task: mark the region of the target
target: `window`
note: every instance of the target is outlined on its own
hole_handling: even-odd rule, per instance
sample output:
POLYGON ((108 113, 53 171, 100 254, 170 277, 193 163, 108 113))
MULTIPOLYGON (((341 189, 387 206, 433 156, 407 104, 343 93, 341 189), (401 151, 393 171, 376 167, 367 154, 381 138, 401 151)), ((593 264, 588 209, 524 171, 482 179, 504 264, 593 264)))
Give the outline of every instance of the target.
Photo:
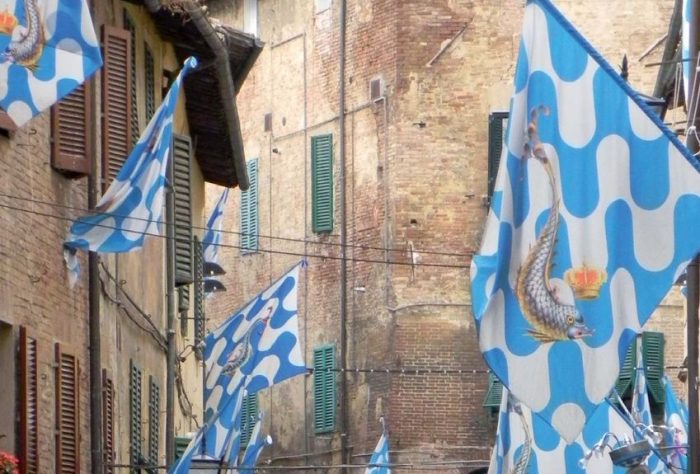
MULTIPOLYGON (((142 413, 141 409, 142 399, 142 370, 131 360, 130 365, 129 392, 130 400, 129 406, 130 418, 129 440, 130 452, 130 464, 135 465, 141 463, 142 457, 142 413)), ((132 469, 131 473, 138 473, 139 469, 132 469)))
POLYGON ((38 371, 37 348, 37 340, 28 335, 26 328, 21 326, 19 344, 19 375, 20 379, 19 386, 19 465, 21 474, 35 474, 39 472, 38 422, 39 406, 37 379, 38 371))
POLYGON ((109 376, 107 371, 103 368, 102 377, 102 383, 103 393, 102 402, 103 406, 102 415, 103 427, 102 425, 103 435, 103 450, 104 474, 114 474, 114 468, 110 465, 114 464, 115 459, 114 428, 114 394, 115 396, 113 381, 109 376))
POLYGON ((256 423, 259 410, 258 403, 258 393, 244 396, 242 404, 241 415, 241 440, 240 445, 241 449, 245 449, 250 439, 254 427, 256 423))
POLYGON ((89 135, 92 131, 93 126, 92 119, 92 94, 93 80, 88 80, 52 107, 51 112, 51 164, 53 168, 72 178, 76 178, 92 174, 92 152, 89 135))
POLYGON ((131 103, 132 99, 131 88, 132 69, 131 64, 131 34, 127 31, 105 25, 103 29, 103 60, 104 64, 102 70, 102 127, 103 191, 107 188, 117 175, 129 154, 132 145, 130 129, 131 123, 131 103))
POLYGON ((313 379, 314 383, 314 423, 315 433, 319 434, 333 432, 335 428, 335 414, 336 404, 335 381, 335 372, 331 369, 335 369, 335 349, 334 345, 326 345, 314 349, 313 359, 314 367, 313 379))
POLYGON ((56 373, 55 379, 56 383, 55 392, 56 436, 56 467, 54 472, 62 474, 75 474, 80 472, 80 464, 79 457, 80 453, 79 392, 78 382, 79 378, 77 358, 73 354, 67 353, 60 344, 55 343, 56 373))
POLYGON ((160 389, 154 377, 151 375, 149 378, 149 401, 148 405, 149 427, 149 462, 153 465, 158 465, 159 438, 160 426, 160 389))
POLYGON ((244 24, 243 28, 244 32, 252 35, 258 37, 258 0, 244 0, 244 24))
POLYGON ((333 228, 333 189, 332 152, 333 148, 332 135, 325 135, 315 136, 311 138, 312 168, 312 221, 313 231, 318 233, 323 232, 331 232, 333 228))
POLYGON ((134 23, 126 9, 123 9, 123 25, 125 30, 129 32, 130 36, 130 65, 131 69, 130 80, 130 133, 131 143, 136 143, 140 135, 140 129, 139 125, 137 92, 136 87, 137 83, 136 50, 136 28, 134 23))
POLYGON ((192 227, 191 192, 191 141, 189 136, 173 134, 172 168, 172 180, 174 191, 175 213, 174 219, 175 235, 175 277, 176 285, 185 285, 191 283, 193 279, 192 246, 192 227))
POLYGON ((258 250, 258 158, 247 161, 247 171, 250 185, 248 191, 241 191, 240 228, 240 246, 242 254, 253 253, 258 250))
POLYGON ((504 140, 504 136, 506 129, 509 112, 494 112, 489 115, 489 132, 488 165, 488 176, 487 195, 490 200, 493 193, 497 176, 504 140))
POLYGON ((144 43, 144 57, 145 89, 145 110, 146 122, 149 122, 154 114, 156 109, 156 93, 155 70, 154 58, 148 45, 144 43))

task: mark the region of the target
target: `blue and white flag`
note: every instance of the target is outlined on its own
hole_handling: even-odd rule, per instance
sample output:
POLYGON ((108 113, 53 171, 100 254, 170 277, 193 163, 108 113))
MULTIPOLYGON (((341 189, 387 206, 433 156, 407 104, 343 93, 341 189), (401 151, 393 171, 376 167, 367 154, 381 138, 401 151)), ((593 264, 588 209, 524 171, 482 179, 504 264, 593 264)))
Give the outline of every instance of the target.
POLYGON ((383 428, 382 434, 369 461, 369 465, 364 474, 391 474, 389 455, 389 449, 388 436, 383 418, 381 418, 380 421, 383 428))
MULTIPOLYGON (((526 474, 624 474, 628 470, 613 465, 607 448, 602 455, 592 455, 586 464, 581 461, 603 438, 606 433, 611 432, 621 441, 634 439, 632 423, 610 403, 606 400, 596 408, 582 432, 570 445, 549 425, 539 417, 533 416, 530 410, 511 395, 504 388, 502 397, 495 448, 492 453, 488 474, 510 474, 514 472, 526 474)), ((649 462, 661 464, 656 455, 652 453, 649 462)))
POLYGON ((307 373, 299 342, 297 315, 297 295, 299 272, 302 263, 299 263, 220 326, 205 337, 204 355, 206 366, 206 375, 204 391, 205 418, 221 412, 218 422, 206 435, 207 452, 217 457, 224 445, 231 446, 229 442, 224 441, 234 428, 240 431, 240 409, 227 408, 232 397, 238 397, 242 390, 250 395, 294 376, 307 373))
POLYGON ((86 0, 58 0, 54 1, 26 0, 4 0, 0 6, 0 90, 0 107, 5 110, 16 125, 21 126, 33 117, 70 93, 101 67, 103 61, 86 0))
POLYGON ((687 408, 683 402, 678 399, 668 378, 663 378, 665 389, 665 425, 672 429, 665 441, 667 446, 672 446, 674 447, 666 450, 668 464, 678 472, 687 472, 688 468, 687 448, 682 448, 688 445, 688 415, 687 408))
POLYGON ((72 224, 69 235, 64 245, 64 255, 69 271, 70 283, 72 287, 80 274, 76 253, 78 249, 97 252, 120 253, 140 249, 147 234, 158 235, 163 207, 164 188, 173 132, 173 116, 179 95, 179 90, 184 76, 197 65, 196 59, 192 57, 186 60, 183 67, 166 96, 116 177, 100 200, 96 208, 99 213, 79 218, 72 224))
POLYGON ((267 446, 272 444, 272 438, 268 435, 263 437, 261 433, 262 421, 262 413, 258 413, 255 425, 253 429, 241 463, 240 473, 253 474, 255 465, 256 465, 263 449, 267 446))
POLYGON ((646 379, 646 372, 643 358, 642 343, 641 336, 638 336, 636 351, 636 359, 637 357, 635 380, 632 402, 631 411, 632 418, 635 424, 640 424, 646 426, 652 425, 652 418, 646 379))
POLYGON ((515 76, 515 88, 504 149, 481 249, 473 259, 471 273, 473 310, 482 352, 492 371, 518 399, 553 426, 567 442, 575 440, 588 419, 614 386, 628 346, 700 246, 700 235, 692 230, 700 215, 700 164, 599 54, 548 0, 531 0, 525 8, 524 26, 515 76))
POLYGON ((206 232, 202 239, 203 251, 203 258, 205 262, 218 263, 219 246, 222 240, 221 232, 223 223, 223 215, 229 193, 229 188, 225 188, 218 200, 208 220, 206 232))
POLYGON ((190 468, 193 458, 199 454, 202 442, 203 436, 206 426, 203 426, 192 439, 183 453, 177 461, 172 465, 168 471, 168 474, 186 474, 190 473, 190 468))
POLYGON ((689 113, 692 110, 690 84, 691 69, 695 67, 697 60, 692 60, 690 53, 690 28, 691 8, 692 0, 683 0, 682 9, 681 51, 683 86, 686 108, 689 113))

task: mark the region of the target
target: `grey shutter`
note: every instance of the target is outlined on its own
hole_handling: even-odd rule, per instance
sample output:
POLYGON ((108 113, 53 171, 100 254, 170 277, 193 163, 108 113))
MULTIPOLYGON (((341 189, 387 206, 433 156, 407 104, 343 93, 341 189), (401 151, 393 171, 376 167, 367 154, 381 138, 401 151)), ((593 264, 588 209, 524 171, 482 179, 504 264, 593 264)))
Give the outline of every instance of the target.
POLYGON ((151 375, 149 378, 149 402, 148 406, 149 414, 149 462, 153 465, 158 465, 159 436, 160 430, 160 390, 155 378, 151 375))
POLYGON ((494 112, 489 115, 488 134, 489 132, 488 165, 488 177, 487 190, 489 199, 493 193, 502 151, 506 123, 509 115, 509 112, 494 112))
POLYGON ((191 199, 191 141, 189 136, 173 134, 173 151, 172 155, 174 200, 175 204, 175 275, 176 285, 190 284, 193 280, 192 249, 192 231, 191 226, 192 222, 191 199))
POLYGON ((252 253, 258 251, 258 158, 247 161, 247 171, 249 179, 249 186, 248 190, 241 192, 240 229, 240 245, 242 253, 252 253))
MULTIPOLYGON (((142 371, 132 360, 130 363, 130 377, 129 382, 130 404, 130 464, 134 465, 139 464, 142 457, 142 413, 141 409, 142 397, 142 371)), ((138 473, 139 469, 132 469, 131 473, 138 473)))
MULTIPOLYGON (((203 269, 203 245, 195 235, 194 241, 195 253, 194 303, 194 344, 196 348, 204 338, 205 320, 204 302, 203 269)), ((194 353, 198 354, 199 350, 194 353)))
POLYGON ((311 137, 312 168, 312 226, 314 232, 331 232, 333 229, 333 173, 332 152, 333 148, 332 135, 324 135, 311 137))
POLYGON ((157 91, 155 77, 155 67, 154 58, 148 45, 144 43, 144 55, 145 87, 145 106, 146 122, 150 121, 156 110, 156 95, 157 91))

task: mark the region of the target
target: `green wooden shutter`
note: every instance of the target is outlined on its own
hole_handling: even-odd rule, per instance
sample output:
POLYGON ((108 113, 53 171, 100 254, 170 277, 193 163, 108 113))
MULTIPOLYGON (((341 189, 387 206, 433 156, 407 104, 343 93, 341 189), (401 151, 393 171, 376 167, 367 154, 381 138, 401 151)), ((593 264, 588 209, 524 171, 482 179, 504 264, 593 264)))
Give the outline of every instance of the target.
POLYGON ((145 102, 145 110, 146 120, 148 123, 156 111, 156 90, 157 92, 155 77, 155 67, 154 58, 148 45, 149 44, 144 43, 144 56, 145 102))
POLYGON ((503 145, 505 126, 509 113, 507 112, 494 112, 489 115, 489 126, 488 131, 489 135, 488 162, 488 198, 492 196, 498 171, 503 145))
POLYGON ((256 422, 259 409, 258 400, 258 394, 256 393, 251 395, 246 395, 243 400, 241 414, 241 444, 240 442, 241 449, 245 449, 249 440, 256 422))
POLYGON ((185 437, 177 436, 175 439, 175 462, 180 458, 186 449, 190 442, 192 438, 184 436, 185 437))
POLYGON ((631 343, 627 351, 624 363, 621 368, 615 388, 621 397, 625 397, 629 394, 627 392, 631 390, 635 379, 636 365, 636 337, 631 343))
POLYGON ((249 186, 248 190, 241 192, 240 227, 240 245, 242 253, 255 253, 258 249, 258 158, 247 161, 247 171, 249 179, 249 186))
POLYGON ((335 372, 331 370, 335 368, 335 349, 334 345, 326 345, 314 349, 313 359, 314 367, 314 426, 316 434, 326 433, 334 431, 335 427, 336 392, 335 387, 335 372))
POLYGON ((155 378, 151 375, 149 378, 149 402, 148 406, 149 414, 149 462, 154 465, 158 465, 159 438, 160 428, 160 390, 155 378))
MULTIPOLYGON (((197 348, 204 337, 205 324, 204 295, 204 284, 203 266, 204 262, 203 253, 203 245, 195 235, 194 242, 195 251, 194 253, 195 261, 194 302, 194 344, 197 348)), ((196 357, 199 358, 200 351, 195 351, 196 357)))
POLYGON ((172 155, 174 199, 175 205, 175 275, 176 285, 190 284, 193 279, 192 246, 192 232, 191 187, 191 141, 189 136, 173 134, 173 151, 172 155))
POLYGON ((332 155, 333 151, 332 134, 316 136, 311 138, 312 168, 312 226, 314 232, 331 232, 333 229, 333 170, 332 155))
POLYGON ((496 412, 499 411, 502 397, 503 387, 500 381, 493 373, 489 372, 489 383, 485 399, 484 398, 483 406, 487 408, 492 412, 496 412))
MULTIPOLYGON (((130 377, 129 382, 130 404, 130 464, 135 465, 139 463, 142 455, 142 414, 141 410, 142 394, 142 371, 131 359, 130 364, 130 377)), ((139 469, 132 469, 131 473, 138 473, 139 469)))
POLYGON ((663 333, 655 332, 644 332, 642 336, 642 348, 647 381, 648 391, 656 404, 663 404, 665 400, 665 392, 662 379, 664 371, 664 337, 663 333))

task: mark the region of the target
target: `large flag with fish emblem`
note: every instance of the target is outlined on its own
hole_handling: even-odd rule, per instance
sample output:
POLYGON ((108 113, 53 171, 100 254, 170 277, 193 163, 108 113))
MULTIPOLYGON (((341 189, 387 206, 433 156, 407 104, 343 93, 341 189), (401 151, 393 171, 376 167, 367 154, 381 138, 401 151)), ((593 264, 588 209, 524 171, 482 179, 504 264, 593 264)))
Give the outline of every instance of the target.
POLYGON ((389 450, 388 435, 383 417, 379 419, 382 426, 382 434, 369 461, 369 465, 364 474, 391 474, 389 455, 389 450))
POLYGON ((515 397, 556 428, 565 440, 573 442, 596 407, 612 389, 630 343, 700 246, 700 235, 693 230, 700 216, 700 178, 698 162, 610 66, 548 0, 534 0, 527 3, 507 134, 495 189, 481 247, 473 259, 471 273, 473 310, 482 352, 488 365, 515 397))
POLYGON ((198 64, 193 57, 186 60, 182 69, 156 112, 116 177, 100 200, 96 208, 99 213, 79 218, 72 224, 69 235, 64 245, 64 255, 68 268, 71 287, 80 275, 76 253, 78 249, 99 252, 119 253, 140 249, 146 235, 158 235, 163 205, 164 188, 173 132, 173 117, 183 77, 198 64))
MULTIPOLYGON (((628 470, 613 465, 609 456, 609 449, 594 449, 607 433, 612 432, 620 441, 634 439, 632 423, 610 403, 606 400, 596 408, 582 432, 572 443, 568 443, 540 417, 533 416, 530 410, 511 395, 504 388, 500 408, 496 444, 492 453, 488 474, 510 474, 515 472, 526 474, 624 474, 628 470)), ((662 465, 656 454, 652 454, 648 462, 662 465)))
POLYGON ((206 434, 206 451, 217 458, 229 443, 224 441, 233 429, 240 429, 240 410, 231 409, 230 398, 239 396, 243 389, 250 395, 294 376, 307 373, 299 341, 297 315, 297 294, 299 271, 304 262, 296 265, 217 328, 205 337, 204 355, 206 367, 204 394, 205 418, 221 412, 218 422, 206 434))
POLYGON ((50 2, 37 0, 5 0, 0 3, 0 81, 0 105, 18 127, 68 94, 90 77, 102 64, 99 46, 86 0, 59 0, 50 2))

